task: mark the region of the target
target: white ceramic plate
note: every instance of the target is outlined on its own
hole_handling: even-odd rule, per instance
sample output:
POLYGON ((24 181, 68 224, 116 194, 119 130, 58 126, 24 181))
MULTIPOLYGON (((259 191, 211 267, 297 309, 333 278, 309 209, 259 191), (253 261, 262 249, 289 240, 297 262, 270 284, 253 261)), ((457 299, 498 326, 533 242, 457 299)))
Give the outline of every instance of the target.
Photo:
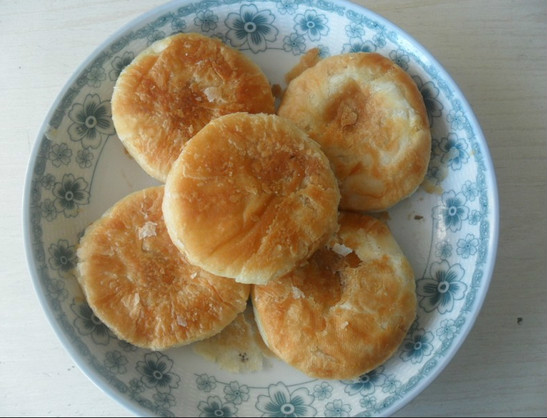
POLYGON ((74 74, 52 107, 35 145, 26 180, 24 215, 26 246, 30 270, 43 307, 60 339, 84 372, 102 389, 138 415, 220 415, 305 416, 390 415, 415 397, 441 372, 459 348, 473 324, 485 297, 494 265, 498 230, 498 205, 495 177, 487 146, 475 117, 457 86, 432 56, 403 31, 374 13, 347 2, 316 0, 205 0, 200 2, 176 1, 144 15, 106 41, 74 74), (389 211, 389 225, 415 270, 419 307, 418 316, 401 347, 387 363, 353 381, 315 381, 277 360, 262 372, 233 375, 194 354, 189 347, 157 352, 141 350, 116 339, 94 316, 83 297, 72 270, 76 262, 75 249, 85 227, 118 200, 133 191, 156 184, 124 152, 111 121, 110 101, 114 83, 122 68, 151 42, 179 31, 198 32, 221 39, 244 52, 260 66, 272 82, 284 86, 284 75, 310 47, 319 47, 324 56, 353 51, 376 51, 392 59, 413 76, 425 99, 432 130, 432 156, 425 187, 389 211))

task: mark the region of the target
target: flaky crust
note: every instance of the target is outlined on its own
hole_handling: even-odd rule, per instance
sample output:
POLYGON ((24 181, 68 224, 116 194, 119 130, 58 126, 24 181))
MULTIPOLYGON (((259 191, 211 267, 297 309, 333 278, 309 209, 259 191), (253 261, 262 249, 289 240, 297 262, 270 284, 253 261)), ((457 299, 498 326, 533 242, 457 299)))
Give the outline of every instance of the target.
POLYGON ((308 257, 336 231, 339 193, 336 179, 325 156, 318 145, 292 123, 275 115, 239 113, 221 117, 212 121, 189 141, 172 168, 167 180, 163 210, 168 231, 173 241, 192 263, 217 275, 229 277, 244 283, 264 283, 289 271, 308 257))
POLYGON ((231 372, 238 373, 250 372, 262 370, 267 361, 267 356, 271 355, 261 338, 255 322, 252 306, 249 304, 247 309, 241 313, 226 327, 219 333, 210 338, 194 343, 192 346, 193 351, 207 359, 216 363, 223 369, 231 372))
POLYGON ((122 72, 116 82, 112 99, 112 117, 117 134, 129 153, 149 175, 163 182, 172 164, 187 141, 213 118, 229 113, 243 111, 253 113, 275 113, 274 100, 269 82, 260 68, 242 53, 216 39, 193 33, 174 35, 158 41, 140 53, 122 72))
POLYGON ((159 186, 133 193, 119 201, 100 218, 87 228, 78 248, 77 277, 89 305, 97 317, 120 338, 134 345, 155 350, 186 344, 209 337, 219 332, 246 308, 250 286, 237 283, 230 279, 215 276, 189 264, 172 243, 166 230, 162 215, 161 204, 165 187, 159 186))
POLYGON ((318 141, 332 164, 340 182, 341 208, 362 211, 378 211, 387 209, 413 193, 424 179, 430 156, 431 138, 426 111, 422 96, 411 77, 393 62, 377 53, 348 53, 325 58, 293 79, 288 85, 278 110, 278 115, 291 119, 313 139, 318 141))
POLYGON ((346 212, 340 214, 340 229, 335 239, 312 256, 308 264, 266 285, 252 287, 251 296, 257 323, 263 339, 270 349, 284 361, 312 377, 330 379, 351 379, 369 371, 383 363, 391 356, 401 343, 415 317, 416 303, 414 275, 411 267, 386 225, 373 217, 346 212))

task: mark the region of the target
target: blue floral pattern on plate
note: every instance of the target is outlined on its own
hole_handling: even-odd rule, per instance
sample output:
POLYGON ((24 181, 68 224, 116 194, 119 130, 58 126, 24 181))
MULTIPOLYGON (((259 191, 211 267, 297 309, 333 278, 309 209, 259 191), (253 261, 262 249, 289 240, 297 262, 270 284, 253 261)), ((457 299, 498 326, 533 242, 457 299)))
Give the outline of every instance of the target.
POLYGON ((392 23, 352 3, 321 0, 205 0, 194 2, 183 0, 147 13, 93 54, 79 69, 65 87, 48 115, 34 151, 25 189, 25 219, 27 251, 35 286, 49 319, 81 368, 102 388, 137 414, 167 416, 246 416, 310 416, 389 415, 416 396, 431 379, 444 368, 471 327, 486 294, 495 257, 498 224, 496 184, 487 146, 473 114, 454 82, 424 49, 392 23), (433 137, 431 160, 425 184, 411 197, 389 211, 389 224, 415 270, 419 312, 401 347, 385 364, 353 381, 328 381, 311 379, 275 359, 264 371, 234 376, 196 356, 189 347, 156 352, 139 349, 119 340, 95 317, 84 298, 74 276, 75 250, 84 228, 120 198, 133 191, 155 184, 123 151, 111 119, 110 99, 117 76, 141 50, 156 40, 177 32, 200 32, 219 39, 248 55, 261 67, 272 82, 284 85, 284 75, 309 48, 318 47, 322 57, 352 51, 376 51, 390 58, 413 77, 424 98, 433 137))

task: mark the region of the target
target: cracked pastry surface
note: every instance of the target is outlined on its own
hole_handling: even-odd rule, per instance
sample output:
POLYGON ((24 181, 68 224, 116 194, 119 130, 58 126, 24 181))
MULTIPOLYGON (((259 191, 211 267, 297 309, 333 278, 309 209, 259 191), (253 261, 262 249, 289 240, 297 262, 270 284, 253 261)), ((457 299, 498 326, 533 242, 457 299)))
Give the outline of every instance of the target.
POLYGON ((209 337, 219 332, 246 309, 250 287, 227 278, 218 277, 190 264, 172 243, 166 230, 161 208, 164 186, 157 186, 132 193, 115 204, 100 218, 87 228, 78 248, 77 279, 94 314, 120 338, 136 346, 157 350, 183 345, 209 337))
POLYGON ((326 58, 301 73, 288 84, 278 110, 278 115, 291 119, 313 139, 319 143, 332 164, 337 177, 340 181, 341 201, 341 209, 361 211, 379 211, 387 209, 413 193, 424 179, 430 158, 431 136, 425 105, 421 94, 411 77, 391 60, 376 53, 347 53, 326 58))
POLYGON ((371 216, 343 211, 340 215, 340 230, 332 241, 313 255, 307 264, 268 284, 252 286, 251 298, 259 331, 269 349, 283 360, 311 377, 329 379, 351 379, 369 371, 385 362, 398 348, 415 318, 416 302, 414 274, 412 268, 385 223, 371 216))
POLYGON ((188 140, 213 118, 230 113, 243 111, 253 113, 274 113, 274 99, 269 82, 259 67, 241 52, 215 39, 195 33, 175 34, 157 41, 140 53, 135 58, 121 73, 115 84, 112 100, 112 116, 117 134, 128 152, 147 173, 163 183, 172 164, 188 140))
POLYGON ((292 123, 275 115, 237 113, 223 116, 212 121, 190 140, 173 166, 166 183, 163 210, 168 231, 174 243, 192 263, 217 275, 229 277, 244 283, 264 283, 289 271, 302 262, 329 239, 336 230, 339 196, 337 181, 325 156, 318 145, 292 123))

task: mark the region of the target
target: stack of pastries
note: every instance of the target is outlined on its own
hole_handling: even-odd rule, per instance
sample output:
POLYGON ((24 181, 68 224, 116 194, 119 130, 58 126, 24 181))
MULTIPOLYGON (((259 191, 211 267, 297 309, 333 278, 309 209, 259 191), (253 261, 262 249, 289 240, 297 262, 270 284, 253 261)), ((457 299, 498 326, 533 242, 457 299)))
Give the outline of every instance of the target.
POLYGON ((174 35, 154 43, 135 58, 117 79, 112 99, 112 116, 119 139, 143 170, 163 184, 127 195, 87 228, 78 248, 77 278, 92 310, 118 337, 140 347, 158 350, 217 338, 238 324, 249 303, 253 308, 251 318, 267 348, 280 359, 312 377, 331 379, 353 379, 385 362, 399 346, 415 317, 416 304, 414 272, 386 224, 370 213, 385 210, 412 194, 423 180, 429 159, 431 137, 423 100, 411 77, 389 60, 376 53, 355 53, 332 56, 299 69, 291 78, 276 110, 272 87, 261 69, 242 53, 213 38, 191 33, 174 35))

